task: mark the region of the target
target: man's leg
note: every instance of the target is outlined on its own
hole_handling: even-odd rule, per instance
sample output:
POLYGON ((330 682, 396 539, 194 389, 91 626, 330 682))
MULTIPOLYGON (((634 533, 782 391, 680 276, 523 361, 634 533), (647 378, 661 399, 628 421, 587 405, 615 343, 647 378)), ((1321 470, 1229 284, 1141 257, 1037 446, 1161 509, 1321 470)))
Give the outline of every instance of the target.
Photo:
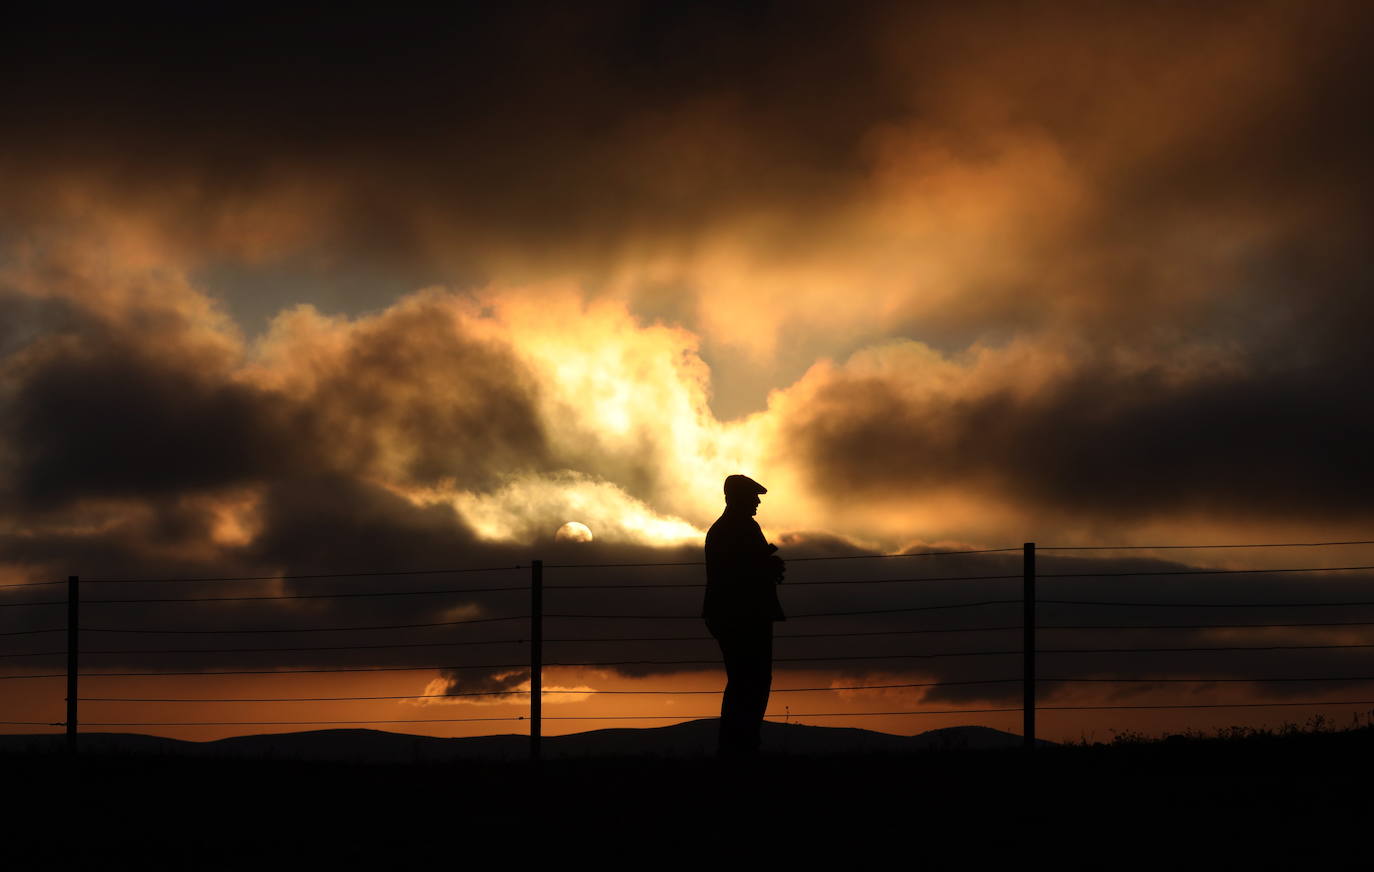
POLYGON ((772 663, 773 626, 771 621, 763 621, 749 628, 747 635, 742 641, 741 666, 744 673, 741 695, 740 734, 741 744, 749 754, 758 754, 761 743, 761 727, 766 714, 771 689, 772 663))
POLYGON ((722 699, 718 751, 723 756, 755 755, 759 749, 761 723, 765 714, 771 685, 772 621, 752 621, 711 628, 720 645, 727 675, 727 684, 722 699))
POLYGON ((731 756, 738 753, 738 743, 741 693, 743 681, 738 653, 738 634, 733 626, 708 625, 720 647, 727 678, 726 686, 722 695, 720 718, 718 725, 718 756, 731 756))

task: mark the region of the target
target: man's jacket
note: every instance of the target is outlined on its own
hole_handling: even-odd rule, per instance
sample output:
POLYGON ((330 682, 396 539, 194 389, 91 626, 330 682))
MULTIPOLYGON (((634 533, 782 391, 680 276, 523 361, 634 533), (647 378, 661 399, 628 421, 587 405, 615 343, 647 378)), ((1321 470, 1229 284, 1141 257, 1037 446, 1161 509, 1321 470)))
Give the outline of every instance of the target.
POLYGON ((757 522, 746 512, 734 511, 728 508, 709 530, 705 542, 707 585, 703 606, 703 616, 709 623, 745 619, 786 620, 777 595, 777 585, 782 580, 783 564, 774 554, 777 548, 767 542, 757 522))

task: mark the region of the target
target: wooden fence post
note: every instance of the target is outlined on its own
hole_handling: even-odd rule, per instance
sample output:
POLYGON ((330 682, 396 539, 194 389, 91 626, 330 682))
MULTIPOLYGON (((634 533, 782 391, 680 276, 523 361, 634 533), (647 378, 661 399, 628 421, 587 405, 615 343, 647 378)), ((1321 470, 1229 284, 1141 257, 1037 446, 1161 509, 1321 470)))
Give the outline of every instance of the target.
POLYGON ((1035 543, 1031 542, 1023 544, 1023 747, 1028 750, 1033 749, 1036 743, 1035 708, 1036 702, 1035 669, 1036 583, 1035 543))
POLYGON ((541 760, 542 718, 542 630, 543 604, 543 560, 533 560, 531 567, 531 599, 530 654, 531 658, 530 675, 530 750, 531 760, 537 763, 541 760))
POLYGON ((79 663, 79 576, 72 575, 68 579, 67 643, 66 743, 68 754, 74 757, 77 753, 78 713, 79 685, 78 687, 79 663))

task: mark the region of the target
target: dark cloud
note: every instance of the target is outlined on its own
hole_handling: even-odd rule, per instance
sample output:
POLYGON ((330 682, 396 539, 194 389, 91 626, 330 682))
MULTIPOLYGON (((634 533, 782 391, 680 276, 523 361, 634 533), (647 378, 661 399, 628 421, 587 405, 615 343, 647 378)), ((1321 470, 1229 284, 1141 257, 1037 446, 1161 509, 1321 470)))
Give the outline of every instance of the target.
POLYGON ((441 300, 435 299, 388 313, 356 330, 336 365, 321 374, 304 404, 310 420, 302 437, 332 453, 335 467, 357 473, 391 473, 402 481, 428 483, 447 478, 465 487, 488 488, 497 477, 548 466, 548 452, 535 406, 536 387, 533 376, 504 342, 464 335, 448 314, 441 300), (394 469, 381 455, 402 454, 400 469, 394 469))
POLYGON ((464 274, 499 247, 530 261, 589 260, 607 268, 636 240, 680 236, 686 244, 730 217, 760 212, 786 215, 785 230, 751 243, 791 254, 798 242, 837 232, 871 180, 874 133, 905 129, 931 153, 946 149, 970 166, 994 162, 1014 148, 1009 131, 1043 135, 1108 203, 1086 241, 1076 234, 1046 255, 1082 249, 1094 236, 1140 238, 1182 221, 1249 210, 1301 214, 1367 201, 1364 43, 1372 18, 1360 3, 1111 6, 1067 3, 1044 11, 1018 4, 675 4, 608 3, 570 11, 552 3, 390 13, 350 5, 283 10, 154 6, 93 15, 80 24, 38 9, 16 13, 5 48, 8 145, 4 162, 12 222, 22 227, 54 212, 53 185, 82 185, 127 207, 153 207, 163 231, 207 258, 234 236, 225 215, 304 209, 310 220, 278 245, 315 248, 334 260, 370 253, 406 267, 436 255, 464 274))
MULTIPOLYGON (((744 203, 834 198, 835 159, 850 160, 853 142, 885 100, 867 71, 874 63, 856 13, 821 4, 790 6, 785 14, 713 4, 668 7, 616 4, 571 10, 552 5, 517 4, 499 9, 454 9, 377 15, 374 9, 338 7, 265 13, 171 9, 94 19, 80 29, 30 12, 6 48, 12 86, 4 95, 12 127, 26 132, 5 163, 16 185, 26 173, 88 172, 121 202, 165 205, 170 235, 214 244, 224 212, 270 198, 281 186, 344 192, 336 207, 317 215, 329 245, 359 248, 399 263, 432 255, 431 225, 442 226, 456 255, 519 238, 524 255, 610 246, 635 228, 697 228, 744 203)), ((44 212, 49 178, 14 198, 44 212)))
POLYGON ((404 481, 454 480, 466 485, 489 483, 494 476, 541 465, 544 453, 542 431, 533 409, 533 383, 510 351, 495 341, 465 336, 439 306, 422 303, 358 327, 335 357, 305 361, 309 388, 295 396, 239 378, 240 355, 218 335, 206 334, 174 311, 157 308, 120 321, 81 308, 4 361, 3 433, 9 471, 5 477, 13 508, 51 507, 81 498, 146 497, 208 490, 334 470, 347 470, 350 475, 392 474, 404 481))
POLYGON ((1238 368, 1221 362, 1180 373, 1161 364, 1138 368, 1087 356, 1029 393, 1012 381, 974 384, 969 391, 914 395, 903 388, 908 374, 836 373, 813 391, 785 430, 784 439, 800 454, 817 490, 840 501, 935 491, 975 492, 1034 511, 1065 517, 1135 519, 1196 513, 1216 518, 1305 518, 1344 521, 1368 514, 1359 494, 1374 483, 1374 469, 1363 447, 1374 434, 1374 420, 1356 399, 1374 376, 1365 361, 1330 359, 1313 366, 1275 368, 1255 359, 1238 368))
POLYGON ((6 509, 46 508, 82 497, 150 497, 240 483, 287 470, 303 452, 284 427, 286 410, 281 402, 228 378, 232 362, 220 347, 195 341, 185 323, 166 311, 149 323, 115 325, 89 312, 74 312, 64 326, 53 329, 4 360, 3 434, 9 468, 4 480, 12 502, 6 509))

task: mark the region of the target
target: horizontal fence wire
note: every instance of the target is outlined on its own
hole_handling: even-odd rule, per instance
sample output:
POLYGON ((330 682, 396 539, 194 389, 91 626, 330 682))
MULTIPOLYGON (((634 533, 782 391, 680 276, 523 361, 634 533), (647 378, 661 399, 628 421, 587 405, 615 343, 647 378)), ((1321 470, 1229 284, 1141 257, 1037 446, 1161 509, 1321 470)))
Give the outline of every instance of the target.
MULTIPOLYGON (((445 641, 375 645, 362 644, 354 645, 230 648, 181 648, 82 650, 82 655, 114 655, 255 653, 401 649, 423 647, 466 646, 500 644, 523 644, 529 642, 524 637, 505 639, 445 641)), ((876 636, 986 632, 1001 630, 1021 630, 1020 626, 866 631, 776 635, 774 639, 831 638, 852 638, 876 636)), ((713 642, 715 638, 708 635, 673 637, 618 637, 606 638, 544 639, 544 643, 578 643, 593 644, 697 641, 713 642)), ((0 659, 30 657, 65 655, 65 650, 0 654, 0 659)))
MULTIPOLYGON (((1022 599, 995 600, 928 606, 907 607, 890 609, 791 614, 788 619, 795 619, 905 613, 982 607, 991 605, 1022 604, 1022 599)), ((587 619, 610 620, 622 619, 639 620, 686 620, 701 621, 700 615, 675 614, 670 615, 662 614, 647 615, 641 614, 592 614, 570 613, 545 613, 543 618, 587 619)))
MULTIPOLYGON (((274 675, 285 676, 317 674, 376 672, 405 672, 450 671, 478 669, 528 669, 529 663, 510 664, 451 664, 408 666, 379 666, 300 668, 245 670, 225 670, 89 672, 79 672, 81 678, 107 678, 241 675, 274 675)), ((5 676, 9 678, 38 677, 34 676, 5 676)))
POLYGON ((1191 677, 1187 678, 1169 677, 1105 678, 1093 677, 1089 678, 1077 677, 1041 677, 1036 680, 1043 682, 1072 683, 1261 683, 1294 682, 1347 681, 1351 682, 1374 681, 1374 676, 1287 676, 1277 677, 1267 676, 1245 677, 1191 677))
MULTIPOLYGON (((1374 648, 1374 643, 1347 643, 1343 644, 1317 645, 1222 646, 1037 649, 1038 654, 1058 655, 1079 654, 1241 652, 1293 650, 1333 650, 1374 648)), ((230 653, 285 651, 354 650, 376 648, 442 647, 477 644, 510 644, 513 640, 498 641, 413 643, 384 646, 358 646, 307 648, 254 649, 179 649, 82 652, 90 654, 230 653)), ((829 662, 898 659, 931 659, 960 657, 1022 655, 1021 649, 988 651, 849 655, 802 657, 774 657, 773 662, 829 662)), ((545 662, 544 667, 590 667, 634 665, 693 665, 718 663, 718 659, 644 659, 638 660, 601 660, 585 662, 545 662)), ((429 667, 448 669, 462 668, 473 669, 522 668, 527 664, 475 664, 464 666, 429 667)), ((65 655, 65 651, 4 655, 12 657, 65 655)), ((82 672, 81 676, 112 675, 116 673, 92 673, 82 672)), ((231 674, 206 672, 201 674, 231 674)), ((159 674, 155 673, 128 673, 133 674, 159 674)), ((288 670, 292 672, 311 670, 288 670)))
POLYGON ((135 598, 106 600, 82 599, 81 605, 107 604, 190 603, 246 601, 266 601, 363 598, 505 592, 528 593, 529 587, 514 587, 438 589, 427 590, 385 591, 313 594, 287 594, 272 596, 199 597, 193 598, 135 598))
POLYGON ((1359 627, 1374 626, 1374 621, 1348 621, 1342 622, 1267 623, 1263 624, 1246 623, 1198 624, 1161 624, 1093 625, 1038 625, 1036 630, 1163 630, 1186 629, 1271 629, 1337 627, 1359 627))
POLYGON ((118 583, 189 583, 212 582, 241 582, 330 579, 339 578, 439 575, 481 572, 497 572, 529 569, 528 563, 493 567, 414 570, 378 570, 299 574, 283 574, 252 576, 192 577, 124 578, 81 577, 81 583, 107 584, 118 583))
POLYGON ((1070 649, 1037 649, 1037 654, 1124 653, 1186 653, 1209 652, 1246 652, 1292 650, 1325 650, 1374 648, 1374 643, 1364 644, 1300 645, 1186 647, 1170 647, 1148 648, 1136 647, 1124 648, 1070 649))
POLYGON ((1374 540, 1279 543, 1214 544, 1192 545, 1122 545, 1100 546, 1054 546, 1036 545, 1037 551, 1087 551, 1110 550, 1191 550, 1269 548, 1314 547, 1374 545, 1374 540))
MULTIPOLYGON (((528 696, 533 691, 512 689, 495 691, 468 691, 440 694, 418 694, 366 696, 236 698, 140 697, 79 697, 84 702, 230 703, 369 701, 431 699, 501 696, 528 696)), ((1278 676, 1224 677, 1070 677, 1040 676, 1037 681, 1062 684, 1081 683, 1136 683, 1157 684, 1180 683, 1202 684, 1229 683, 1358 682, 1374 681, 1374 676, 1278 676)), ((774 688, 771 693, 827 692, 928 688, 1016 683, 1023 679, 1014 678, 866 685, 837 685, 796 688, 774 688)), ((543 689, 545 695, 720 695, 723 690, 678 690, 656 689, 614 690, 579 689, 543 689)))
MULTIPOLYGON (((80 697, 81 702, 229 703, 383 701, 531 695, 531 690, 502 690, 498 691, 467 691, 457 693, 365 696, 229 698, 145 697, 80 697)), ((1374 676, 1285 676, 1281 677, 1105 678, 1042 677, 1037 681, 1059 683, 1236 683, 1311 682, 1343 681, 1350 682, 1374 681, 1374 676)), ((770 693, 828 692, 929 688, 1019 683, 1022 678, 1014 678, 866 685, 839 685, 793 688, 773 688, 770 693)), ((542 695, 720 695, 724 690, 679 690, 657 689, 615 690, 576 689, 543 689, 542 695)))
MULTIPOLYGON (((528 586, 508 586, 492 588, 473 588, 310 594, 288 594, 260 596, 172 598, 134 598, 97 600, 83 599, 82 604, 125 604, 184 603, 362 598, 505 592, 528 592, 528 586)), ((1157 570, 1151 571, 1068 573, 1039 573, 1036 579, 1197 576, 1362 571, 1374 571, 1374 565, 1359 566, 1250 569, 1157 570)), ((788 586, 909 583, 948 581, 1021 580, 1021 575, 990 575, 887 579, 837 580, 791 582, 788 586)), ((545 590, 641 589, 664 589, 673 588, 686 590, 703 588, 705 584, 551 585, 545 590)), ((66 605, 66 600, 11 603, 0 603, 0 607, 66 605)), ((1053 600, 1039 600, 1046 603, 1053 600)))
MULTIPOLYGON (((313 594, 290 594, 259 596, 239 596, 172 598, 81 599, 81 605, 140 604, 160 604, 226 602, 307 600, 365 598, 509 592, 529 593, 528 586, 508 587, 494 588, 471 588, 335 593, 313 594)), ((67 600, 8 603, 0 603, 0 608, 32 606, 67 605, 67 600)))
MULTIPOLYGON (((258 670, 139 671, 101 672, 79 672, 81 678, 246 675, 286 675, 363 672, 528 669, 529 663, 503 663, 499 664, 467 664, 412 666, 304 668, 258 670)), ((950 657, 1020 655, 1020 650, 1005 651, 957 652, 926 654, 865 655, 820 657, 775 658, 775 662, 833 662, 863 660, 906 659, 930 659, 950 657)), ((655 660, 604 660, 585 662, 544 662, 543 667, 580 668, 633 665, 718 665, 720 661, 716 658, 711 660, 689 659, 655 660)), ((27 678, 51 676, 5 676, 2 678, 27 678)))
MULTIPOLYGON (((838 662, 903 659, 930 659, 987 656, 1002 656, 1013 655, 1020 656, 1023 652, 1019 649, 1012 650, 897 654, 875 654, 804 657, 773 657, 773 663, 802 662, 838 662)), ((641 660, 602 660, 586 662, 544 662, 543 667, 590 668, 606 666, 704 665, 713 665, 721 662, 719 657, 710 660, 692 659, 641 660)))
POLYGON ((1374 700, 1316 700, 1312 701, 1297 701, 1245 703, 1175 704, 1134 704, 1091 706, 1037 706, 1037 710, 1058 711, 1075 711, 1153 709, 1157 710, 1178 709, 1266 708, 1273 707, 1351 705, 1374 705, 1374 700))
MULTIPOLYGON (((1319 622, 1297 623, 1241 624, 1228 623, 1221 624, 1105 625, 1037 625, 1037 630, 1072 631, 1206 629, 1265 629, 1374 626, 1374 621, 1358 622, 1319 622)), ((835 638, 904 635, 976 633, 1020 631, 1024 628, 1019 624, 994 626, 841 632, 776 634, 773 639, 835 638)), ((545 643, 578 643, 714 641, 714 637, 707 635, 689 636, 544 638, 545 643)))
MULTIPOLYGON (((530 565, 517 563, 497 566, 449 568, 418 570, 380 570, 247 576, 127 578, 113 577, 82 577, 82 583, 231 582, 444 574, 510 571, 528 569, 530 565)), ((1340 541, 1272 543, 1232 543, 1185 545, 1103 545, 1081 546, 1036 545, 1037 551, 1194 550, 1315 547, 1374 545, 1374 540, 1348 540, 1340 541)), ((787 558, 787 562, 827 561, 973 555, 1020 552, 1024 546, 1008 546, 995 548, 928 551, 886 554, 830 555, 787 558)), ((544 564, 546 569, 674 567, 679 566, 703 566, 705 561, 653 561, 649 562, 617 562, 544 564)), ((59 580, 0 585, 0 589, 67 583, 59 580)))
MULTIPOLYGON (((845 560, 866 559, 887 559, 921 557, 971 555, 1022 551, 1022 546, 996 548, 898 553, 894 554, 873 554, 818 556, 788 558, 787 562, 845 560)), ((594 568, 631 568, 687 566, 702 566, 706 561, 680 561, 674 562, 583 563, 545 564, 545 569, 594 568)))
POLYGON ((884 609, 862 610, 835 612, 820 612, 802 613, 790 616, 799 619, 812 618, 892 614, 977 608, 999 605, 1022 605, 1022 599, 1005 599, 1001 600, 988 600, 972 602, 884 609))
POLYGON ((1185 570, 1161 570, 1118 572, 1058 573, 1037 573, 1037 579, 1145 577, 1216 575, 1232 575, 1335 572, 1374 570, 1374 565, 1358 565, 1356 566, 1254 569, 1207 569, 1185 570))
MULTIPOLYGON (((1192 704, 1077 706, 1037 706, 1037 711, 1082 711, 1148 709, 1164 710, 1171 709, 1207 709, 1283 707, 1287 706, 1374 705, 1374 700, 1343 700, 1298 702, 1192 704)), ((768 714, 767 718, 775 720, 809 717, 862 717, 916 715, 956 715, 982 713, 1021 713, 1021 707, 997 708, 883 711, 871 712, 812 712, 777 714, 768 714)), ((694 715, 618 716, 545 716, 544 720, 686 720, 715 718, 715 714, 694 715)))
POLYGON ((288 726, 405 724, 474 722, 491 721, 525 721, 526 717, 518 716, 498 716, 453 718, 403 719, 343 720, 260 721, 215 722, 211 721, 151 722, 95 722, 83 721, 81 725, 90 727, 169 726, 288 726))
MULTIPOLYGON (((206 702, 218 703, 241 702, 311 702, 434 699, 469 697, 530 695, 532 690, 503 690, 499 691, 478 691, 437 694, 382 696, 239 698, 141 698, 81 697, 81 701, 102 702, 167 702, 183 703, 206 702)), ((771 693, 823 692, 908 688, 922 688, 1013 683, 1022 680, 1017 678, 940 682, 788 688, 774 688, 771 693)), ((668 690, 664 689, 624 690, 544 689, 541 694, 549 695, 721 695, 722 690, 668 690)))
POLYGON ((1255 602, 1211 603, 1144 601, 1118 601, 1039 599, 1038 604, 1123 607, 1203 608, 1286 608, 1374 606, 1374 601, 1255 602))
MULTIPOLYGON (((787 587, 833 585, 883 584, 957 581, 1022 580, 1023 575, 1011 575, 957 576, 883 579, 849 579, 784 582, 787 587)), ((564 584, 546 585, 544 591, 622 589, 667 589, 698 590, 706 587, 705 583, 685 583, 681 584, 564 584)))
MULTIPOLYGON (((793 634, 779 634, 774 636, 774 640, 815 638, 833 638, 929 634, 987 632, 1003 630, 1022 630, 1021 625, 1013 626, 959 628, 945 629, 917 629, 793 634)), ((703 641, 714 642, 714 637, 707 635, 696 635, 692 636, 681 636, 574 638, 544 638, 544 643, 584 643, 591 644, 625 642, 633 643, 656 642, 703 641)))
MULTIPOLYGON (((498 566, 451 568, 420 570, 378 570, 299 574, 282 574, 246 576, 130 578, 82 577, 84 583, 233 582, 443 574, 510 571, 530 568, 528 563, 498 566)), ((1194 550, 1350 546, 1374 545, 1374 540, 1281 543, 1235 543, 1184 545, 1126 545, 1070 546, 1036 545, 1038 551, 1194 550)), ((995 548, 931 551, 888 554, 833 555, 788 558, 788 562, 799 562, 971 555, 1020 552, 1022 545, 995 548)), ((546 569, 587 568, 636 568, 704 565, 704 561, 659 561, 653 562, 544 564, 546 569)), ((0 589, 65 584, 59 580, 0 585, 0 589)))
MULTIPOLYGON (((194 629, 81 627, 81 633, 103 633, 181 635, 231 635, 332 632, 345 632, 445 627, 529 619, 528 615, 467 620, 410 624, 334 627, 230 629, 194 629)), ((1037 630, 1076 631, 1109 630, 1229 629, 1270 629, 1374 626, 1374 621, 1342 621, 1338 622, 1169 624, 1081 624, 1071 625, 1039 624, 1037 630)), ((841 637, 886 635, 972 633, 1022 630, 1022 624, 993 626, 820 633, 778 634, 774 639, 841 637)), ((545 638, 545 643, 690 641, 715 641, 710 635, 659 637, 613 637, 545 638)), ((65 627, 40 630, 9 632, 0 635, 24 635, 65 632, 65 627)))
POLYGON ((133 628, 81 627, 80 632, 146 634, 254 634, 277 633, 340 632, 411 629, 456 626, 521 620, 528 621, 531 615, 520 615, 408 624, 370 625, 342 627, 266 628, 240 629, 199 629, 133 628))
MULTIPOLYGON (((500 639, 496 640, 476 640, 442 641, 415 643, 398 643, 377 645, 235 648, 207 649, 140 649, 82 650, 82 656, 93 655, 202 654, 298 652, 372 650, 407 649, 413 648, 470 646, 494 644, 520 644, 527 640, 519 639, 500 639)), ((52 654, 66 655, 66 651, 18 654, 5 654, 0 657, 48 656, 52 654)))

